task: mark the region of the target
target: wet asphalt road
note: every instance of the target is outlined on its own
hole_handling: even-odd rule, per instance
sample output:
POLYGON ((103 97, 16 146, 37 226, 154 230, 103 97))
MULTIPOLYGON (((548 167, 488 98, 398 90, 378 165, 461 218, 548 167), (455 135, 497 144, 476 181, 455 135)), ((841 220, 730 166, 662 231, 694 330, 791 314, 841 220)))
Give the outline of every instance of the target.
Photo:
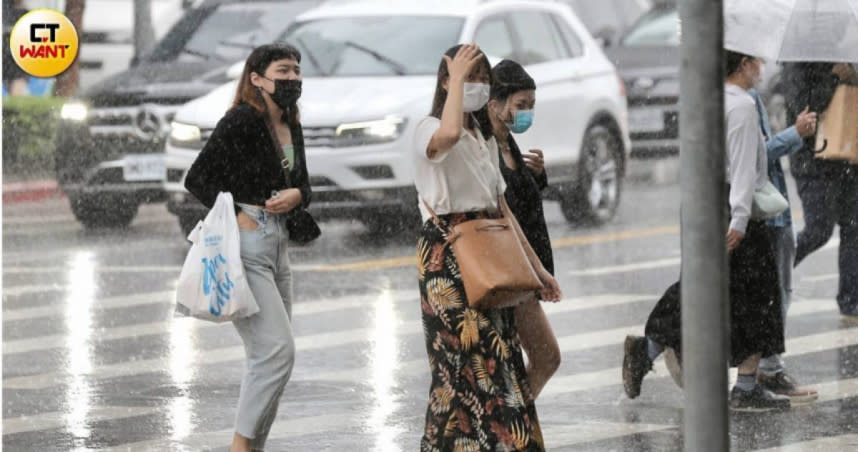
MULTIPOLYGON (((187 248, 176 223, 162 205, 145 206, 128 231, 84 231, 74 221, 64 200, 3 207, 3 448, 10 451, 128 450, 227 451, 243 365, 243 347, 233 327, 173 316, 172 295, 187 248)), ((310 247, 292 249, 296 300, 292 313, 299 354, 266 449, 274 451, 416 451, 421 434, 429 384, 413 256, 415 236, 371 237, 360 224, 326 223, 323 240, 310 247)), ((554 203, 547 203, 548 222, 555 245, 556 270, 567 299, 546 307, 563 354, 563 364, 537 403, 548 450, 680 450, 683 396, 661 365, 645 380, 642 397, 628 401, 621 387, 622 342, 626 334, 642 334, 645 317, 663 290, 679 276, 678 186, 668 183, 628 182, 619 214, 608 226, 579 229, 567 226, 554 203)), ((798 450, 858 450, 858 328, 841 321, 834 299, 837 286, 837 241, 808 258, 797 271, 794 303, 788 324, 787 365, 794 377, 820 390, 820 401, 783 413, 731 414, 733 450, 775 449, 788 443, 798 450)))

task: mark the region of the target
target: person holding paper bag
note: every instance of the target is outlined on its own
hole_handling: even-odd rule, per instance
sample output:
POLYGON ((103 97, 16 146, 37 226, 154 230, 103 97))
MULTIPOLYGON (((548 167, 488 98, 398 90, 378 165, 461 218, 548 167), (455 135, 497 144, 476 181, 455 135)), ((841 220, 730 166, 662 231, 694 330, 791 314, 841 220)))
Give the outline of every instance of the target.
MULTIPOLYGON (((790 157, 790 169, 795 178, 804 213, 805 228, 798 233, 794 266, 800 264, 812 253, 826 244, 833 234, 835 225, 840 226, 839 265, 839 286, 836 298, 841 314, 846 321, 858 321, 858 162, 830 157, 848 155, 835 148, 839 140, 828 140, 825 151, 817 153, 826 142, 812 135, 805 140, 803 148, 790 157)), ((784 65, 783 75, 788 121, 794 120, 805 106, 821 114, 820 127, 826 120, 826 114, 840 88, 858 89, 858 75, 853 64, 839 63, 789 63, 784 65)), ((842 119, 856 121, 851 117, 842 119)))

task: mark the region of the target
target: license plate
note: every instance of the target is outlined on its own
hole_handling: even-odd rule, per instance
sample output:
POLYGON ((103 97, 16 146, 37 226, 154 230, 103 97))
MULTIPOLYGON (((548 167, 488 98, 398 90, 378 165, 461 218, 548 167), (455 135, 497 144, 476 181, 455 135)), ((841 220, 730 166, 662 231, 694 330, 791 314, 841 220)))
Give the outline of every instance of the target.
POLYGON ((131 155, 124 158, 123 174, 125 181, 133 182, 136 181, 162 181, 166 179, 166 166, 164 156, 160 155, 131 155))
POLYGON ((663 110, 652 108, 640 108, 638 109, 631 109, 629 112, 629 128, 631 132, 658 132, 663 130, 664 126, 664 115, 663 110))

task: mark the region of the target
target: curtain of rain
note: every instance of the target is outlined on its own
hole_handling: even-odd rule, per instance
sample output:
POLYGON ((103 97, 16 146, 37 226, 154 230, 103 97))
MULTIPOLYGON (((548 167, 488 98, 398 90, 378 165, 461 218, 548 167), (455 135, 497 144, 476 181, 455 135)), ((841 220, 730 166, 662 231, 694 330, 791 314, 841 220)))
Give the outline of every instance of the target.
POLYGON ((682 278, 681 292, 682 306, 683 379, 685 394, 684 421, 684 450, 698 452, 729 450, 727 404, 727 328, 728 314, 727 293, 726 214, 724 131, 723 6, 722 0, 684 0, 679 3, 681 26, 680 131, 682 278))

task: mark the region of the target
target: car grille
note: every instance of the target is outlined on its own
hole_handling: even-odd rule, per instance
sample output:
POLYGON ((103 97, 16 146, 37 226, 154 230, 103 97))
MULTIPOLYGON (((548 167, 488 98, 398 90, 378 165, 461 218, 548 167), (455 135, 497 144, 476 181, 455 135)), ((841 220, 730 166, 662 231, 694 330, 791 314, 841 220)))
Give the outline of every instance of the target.
POLYGON ((150 142, 155 142, 162 146, 164 140, 169 132, 169 127, 179 106, 147 104, 126 107, 95 108, 90 112, 87 122, 90 134, 95 140, 120 138, 125 139, 136 138, 138 145, 150 142))
POLYGON ((631 108, 638 106, 657 106, 661 105, 668 106, 676 106, 678 109, 678 98, 674 96, 644 96, 640 97, 628 97, 628 107, 631 108))
POLYGON ((116 167, 111 168, 104 168, 97 171, 89 181, 90 185, 121 184, 125 183, 123 169, 116 167))

